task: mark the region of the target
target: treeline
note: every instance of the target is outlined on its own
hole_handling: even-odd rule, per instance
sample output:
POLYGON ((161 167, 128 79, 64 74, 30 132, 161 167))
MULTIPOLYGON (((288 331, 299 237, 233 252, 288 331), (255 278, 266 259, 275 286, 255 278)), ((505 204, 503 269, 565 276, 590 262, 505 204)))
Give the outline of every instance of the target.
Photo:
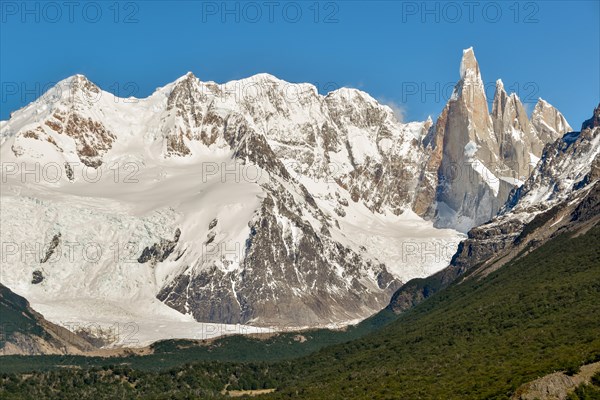
POLYGON ((0 374, 0 399, 54 399, 58 400, 109 399, 188 399, 222 398, 226 394, 226 390, 252 390, 274 388, 278 384, 269 375, 269 367, 264 364, 236 364, 211 362, 184 366, 166 371, 158 372, 134 370, 127 366, 110 365, 102 368, 95 368, 84 370, 77 368, 70 368, 59 371, 51 371, 28 374, 0 374))

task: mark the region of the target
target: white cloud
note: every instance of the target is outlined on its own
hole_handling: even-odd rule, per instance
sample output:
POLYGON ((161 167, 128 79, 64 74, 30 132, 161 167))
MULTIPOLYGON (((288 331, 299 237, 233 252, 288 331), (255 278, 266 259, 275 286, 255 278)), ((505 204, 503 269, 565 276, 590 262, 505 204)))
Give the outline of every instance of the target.
POLYGON ((392 100, 389 100, 385 98, 379 98, 378 101, 383 104, 386 105, 391 108, 394 114, 398 121, 402 123, 405 121, 406 113, 406 108, 403 106, 392 100))

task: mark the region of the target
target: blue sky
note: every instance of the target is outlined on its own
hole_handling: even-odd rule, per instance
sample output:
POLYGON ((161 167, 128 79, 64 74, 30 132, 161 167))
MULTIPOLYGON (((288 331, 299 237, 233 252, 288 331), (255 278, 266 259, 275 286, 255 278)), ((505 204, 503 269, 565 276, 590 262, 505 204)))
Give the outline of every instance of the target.
POLYGON ((155 89, 191 71, 202 80, 227 81, 266 71, 287 81, 314 83, 322 93, 339 86, 356 87, 387 103, 396 105, 408 121, 438 115, 457 80, 462 49, 473 45, 490 98, 496 79, 501 78, 506 88, 517 92, 530 109, 540 96, 561 110, 575 129, 590 115, 600 99, 600 1, 421 2, 417 1, 363 2, 359 1, 317 2, 258 1, 254 2, 172 1, 76 2, 27 2, 2 0, 1 4, 0 57, 0 79, 2 86, 0 119, 8 119, 9 113, 32 101, 50 84, 76 73, 82 73, 106 90, 122 95, 148 96, 155 89))

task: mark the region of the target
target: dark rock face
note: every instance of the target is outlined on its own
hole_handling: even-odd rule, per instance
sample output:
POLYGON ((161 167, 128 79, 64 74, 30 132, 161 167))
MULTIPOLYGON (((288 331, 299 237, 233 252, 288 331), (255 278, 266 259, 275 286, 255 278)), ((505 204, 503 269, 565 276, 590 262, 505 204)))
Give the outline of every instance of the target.
POLYGON ((468 235, 468 239, 461 243, 451 262, 452 265, 461 268, 468 269, 472 266, 480 263, 499 253, 512 243, 519 234, 523 228, 524 224, 518 220, 508 220, 502 224, 491 227, 485 224, 479 227, 473 228, 468 235))
POLYGON ((31 283, 33 284, 37 284, 41 283, 44 279, 44 275, 43 275, 42 271, 38 270, 34 270, 32 274, 32 278, 31 283))
POLYGON ((600 126, 600 103, 595 109, 592 117, 584 122, 581 129, 582 131, 586 129, 591 129, 600 126))
POLYGON ((160 243, 156 243, 149 247, 144 248, 141 255, 137 258, 139 263, 145 263, 151 261, 152 266, 158 262, 161 262, 167 259, 174 250, 179 240, 181 233, 180 229, 176 229, 173 240, 161 239, 160 243))
POLYGON ((45 255, 40 261, 40 263, 46 263, 54 253, 55 250, 58 246, 60 242, 61 233, 59 232, 53 236, 53 238, 50 243, 45 255))
POLYGON ((243 257, 240 270, 226 272, 214 265, 192 274, 182 274, 159 293, 158 298, 170 306, 182 312, 190 312, 198 321, 271 325, 303 326, 349 319, 356 315, 368 314, 386 304, 389 297, 400 285, 383 266, 364 261, 360 255, 336 242, 321 231, 317 231, 308 223, 298 216, 299 206, 292 197, 276 189, 265 199, 250 225, 250 235, 243 245, 243 257), (283 218, 299 233, 297 237, 279 221, 283 218), (361 295, 368 292, 368 296, 361 295))
POLYGON ((597 183, 597 179, 595 184, 592 190, 590 190, 589 194, 579 203, 576 209, 572 212, 571 217, 571 222, 582 221, 590 221, 597 217, 600 213, 600 184, 597 183))
POLYGON ((65 168, 66 175, 69 181, 74 181, 74 173, 72 168, 70 164, 65 162, 64 166, 65 168))

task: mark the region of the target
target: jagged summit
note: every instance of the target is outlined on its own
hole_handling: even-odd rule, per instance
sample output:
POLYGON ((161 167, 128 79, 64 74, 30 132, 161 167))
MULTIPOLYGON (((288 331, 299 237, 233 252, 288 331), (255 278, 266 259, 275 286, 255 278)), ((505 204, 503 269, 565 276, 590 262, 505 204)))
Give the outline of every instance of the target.
POLYGON ((176 79, 173 83, 177 83, 190 80, 198 80, 198 79, 193 72, 189 71, 187 73, 176 79))
POLYGON ((586 129, 592 129, 600 126, 600 103, 594 110, 592 117, 582 123, 582 127, 581 129, 582 131, 586 129))
MULTIPOLYGON (((502 80, 497 80, 492 109, 490 114, 479 66, 472 47, 464 50, 461 62, 460 75, 452 96, 436 122, 434 131, 426 137, 426 144, 437 149, 431 156, 428 166, 430 174, 436 173, 438 178, 435 197, 437 201, 434 213, 438 226, 451 226, 465 231, 492 218, 503 204, 512 188, 521 184, 538 160, 545 144, 553 141, 569 129, 564 117, 546 103, 539 103, 531 121, 518 95, 506 92, 502 80)), ((429 187, 426 192, 433 197, 433 192, 429 187)))
POLYGON ((542 107, 552 107, 551 104, 542 98, 540 97, 538 97, 538 99, 536 103, 536 105, 539 104, 541 108, 542 107))
POLYGON ((359 89, 346 87, 341 87, 329 92, 324 96, 327 98, 342 98, 348 101, 358 100, 367 102, 373 104, 379 104, 379 102, 373 97, 370 94, 359 89))
POLYGON ((508 94, 506 91, 503 82, 499 78, 496 82, 494 97, 492 105, 492 113, 494 113, 495 108, 496 108, 503 105, 508 99, 508 94))
POLYGON ((550 142, 556 140, 565 133, 573 130, 563 115, 554 107, 549 103, 540 97, 535 106, 531 116, 531 120, 532 124, 539 133, 543 141, 550 142))
POLYGON ((470 48, 463 50, 463 54, 460 66, 460 76, 462 80, 473 78, 481 78, 480 74, 479 67, 474 51, 471 46, 470 48))
POLYGON ((556 108, 553 106, 547 101, 540 97, 539 97, 534 109, 538 109, 540 113, 542 113, 546 110, 549 110, 556 111, 556 108))
POLYGON ((73 90, 87 90, 95 92, 99 92, 100 88, 94 83, 88 79, 85 75, 81 74, 75 74, 60 81, 54 86, 63 88, 65 87, 69 87, 73 90))
POLYGON ((487 124, 489 117, 487 107, 483 103, 487 103, 484 85, 481 75, 478 62, 477 61, 472 47, 463 51, 463 55, 460 66, 460 79, 454 89, 451 101, 458 100, 465 104, 465 106, 471 113, 480 129, 484 129, 483 125, 487 124))
POLYGON ((80 81, 78 82, 85 81, 89 81, 89 79, 83 74, 82 74, 76 73, 78 74, 74 74, 58 82, 75 82, 80 81))

